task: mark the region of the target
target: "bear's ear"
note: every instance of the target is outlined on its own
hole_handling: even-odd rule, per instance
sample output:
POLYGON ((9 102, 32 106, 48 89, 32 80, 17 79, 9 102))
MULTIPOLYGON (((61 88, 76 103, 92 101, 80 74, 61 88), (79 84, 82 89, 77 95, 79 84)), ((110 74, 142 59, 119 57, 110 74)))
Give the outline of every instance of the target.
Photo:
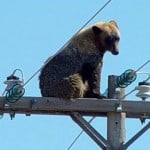
POLYGON ((93 26, 92 29, 95 35, 97 35, 101 33, 102 31, 99 27, 95 26, 93 26))
POLYGON ((118 25, 117 25, 116 21, 112 20, 109 22, 114 25, 119 29, 118 25))

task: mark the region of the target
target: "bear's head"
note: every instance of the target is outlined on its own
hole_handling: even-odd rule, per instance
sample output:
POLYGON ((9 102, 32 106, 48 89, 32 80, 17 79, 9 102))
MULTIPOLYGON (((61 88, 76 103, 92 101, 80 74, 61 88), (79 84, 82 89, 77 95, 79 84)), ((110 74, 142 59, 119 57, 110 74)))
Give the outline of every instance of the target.
POLYGON ((118 46, 120 38, 120 34, 118 26, 116 22, 112 20, 112 21, 106 23, 102 23, 94 25, 92 28, 93 31, 95 36, 95 40, 96 46, 100 51, 104 53, 104 52, 109 51, 114 55, 118 55, 119 54, 119 50, 118 46))

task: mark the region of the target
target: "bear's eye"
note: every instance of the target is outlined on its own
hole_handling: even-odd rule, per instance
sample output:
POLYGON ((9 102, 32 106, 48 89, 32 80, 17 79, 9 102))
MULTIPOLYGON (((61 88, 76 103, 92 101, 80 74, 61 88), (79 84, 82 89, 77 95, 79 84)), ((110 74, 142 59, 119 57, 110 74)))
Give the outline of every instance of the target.
POLYGON ((114 39, 114 41, 119 41, 121 39, 119 37, 115 36, 114 39))
POLYGON ((113 37, 111 36, 109 36, 105 38, 105 40, 106 44, 111 45, 113 42, 113 37))
POLYGON ((105 40, 106 44, 110 45, 114 43, 115 41, 119 41, 121 39, 119 37, 115 36, 108 36, 108 38, 107 36, 105 40))

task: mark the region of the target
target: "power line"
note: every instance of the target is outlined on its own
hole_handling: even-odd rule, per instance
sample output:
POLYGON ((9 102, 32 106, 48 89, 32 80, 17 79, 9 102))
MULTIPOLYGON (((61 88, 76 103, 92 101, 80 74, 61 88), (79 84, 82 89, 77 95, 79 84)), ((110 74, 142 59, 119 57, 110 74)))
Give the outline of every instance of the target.
MULTIPOLYGON (((68 150, 70 150, 75 143, 77 141, 84 131, 83 129, 74 139, 72 143, 71 143, 67 149, 68 150)), ((92 117, 88 122, 89 123, 91 123, 95 118, 96 117, 92 117)))

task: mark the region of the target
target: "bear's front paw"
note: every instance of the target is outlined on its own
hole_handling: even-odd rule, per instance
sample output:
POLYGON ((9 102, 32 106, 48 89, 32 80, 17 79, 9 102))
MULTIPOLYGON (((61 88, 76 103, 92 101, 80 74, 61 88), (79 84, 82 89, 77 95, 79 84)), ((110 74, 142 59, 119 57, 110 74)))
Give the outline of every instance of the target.
POLYGON ((103 99, 107 99, 107 97, 99 93, 89 92, 85 94, 87 95, 84 96, 84 98, 92 98, 103 99))
POLYGON ((103 95, 99 95, 95 98, 102 99, 107 99, 107 97, 103 95))
POLYGON ((93 98, 104 99, 108 98, 107 97, 101 94, 93 93, 93 98))

